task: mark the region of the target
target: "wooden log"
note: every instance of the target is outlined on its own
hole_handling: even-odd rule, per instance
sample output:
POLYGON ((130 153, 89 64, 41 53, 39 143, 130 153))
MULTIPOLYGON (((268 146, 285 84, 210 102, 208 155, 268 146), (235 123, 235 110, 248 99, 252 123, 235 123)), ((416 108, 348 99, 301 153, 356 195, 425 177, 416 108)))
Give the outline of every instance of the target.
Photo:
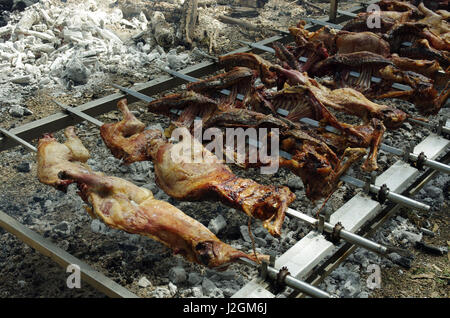
POLYGON ((260 30, 260 28, 250 23, 240 19, 237 19, 222 15, 221 14, 218 18, 221 22, 229 24, 233 24, 241 26, 247 29, 256 31, 260 30))
POLYGON ((185 46, 189 48, 192 47, 194 33, 198 18, 198 10, 197 12, 198 4, 198 0, 186 0, 183 5, 183 10, 181 22, 181 27, 183 39, 185 46))

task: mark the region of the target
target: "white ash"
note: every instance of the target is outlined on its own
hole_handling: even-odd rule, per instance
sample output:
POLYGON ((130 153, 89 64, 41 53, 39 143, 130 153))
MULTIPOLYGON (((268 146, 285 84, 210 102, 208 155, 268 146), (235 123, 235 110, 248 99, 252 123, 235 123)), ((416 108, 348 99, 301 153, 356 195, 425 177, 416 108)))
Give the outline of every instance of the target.
MULTIPOLYGON (((57 96, 71 91, 72 96, 77 97, 111 81, 111 76, 119 76, 136 81, 147 81, 162 72, 157 68, 169 66, 174 69, 180 69, 194 62, 197 58, 179 48, 167 52, 154 41, 150 23, 143 13, 129 19, 125 19, 121 9, 115 5, 113 0, 99 2, 90 0, 78 1, 68 1, 62 5, 59 0, 42 0, 20 12, 16 11, 9 14, 8 25, 0 27, 0 112, 15 106, 23 106, 26 99, 40 89, 47 89, 57 96)), ((12 115, 18 117, 26 115, 13 110, 12 115)))

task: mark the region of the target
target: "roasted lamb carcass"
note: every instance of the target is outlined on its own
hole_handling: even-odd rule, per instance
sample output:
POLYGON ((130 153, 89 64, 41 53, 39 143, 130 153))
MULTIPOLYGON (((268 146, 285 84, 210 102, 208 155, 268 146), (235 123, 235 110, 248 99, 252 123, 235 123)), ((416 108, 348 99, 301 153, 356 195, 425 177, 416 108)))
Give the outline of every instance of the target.
POLYGON ((276 85, 276 77, 274 73, 270 69, 272 63, 255 54, 251 53, 233 53, 235 54, 230 54, 219 57, 219 63, 228 71, 236 67, 246 67, 256 71, 262 82, 268 87, 272 87, 276 85))
POLYGON ((58 177, 58 173, 63 169, 69 169, 74 171, 91 173, 91 170, 85 162, 89 159, 90 154, 89 153, 75 133, 74 127, 68 127, 64 132, 67 139, 64 144, 58 143, 51 134, 44 135, 39 141, 37 160, 38 164, 38 178, 42 183, 53 186, 57 189, 65 192, 68 185, 72 182, 69 180, 62 180, 58 177))
POLYGON ((157 184, 169 195, 177 199, 193 201, 202 200, 219 200, 230 206, 243 211, 247 214, 263 221, 263 225, 273 236, 279 236, 287 207, 295 199, 295 195, 286 187, 278 187, 261 185, 249 179, 243 179, 238 177, 214 155, 193 138, 186 128, 180 129, 183 139, 175 144, 170 142, 157 130, 145 130, 145 126, 136 119, 127 108, 126 100, 120 100, 119 107, 124 114, 123 120, 113 124, 104 124, 100 130, 102 138, 115 157, 124 159, 127 164, 139 160, 153 160, 157 184))
MULTIPOLYGON (((293 85, 287 90, 294 90, 296 94, 306 94, 315 100, 327 107, 353 115, 355 115, 364 120, 365 124, 369 122, 371 118, 376 118, 382 120, 384 124, 387 128, 397 128, 408 118, 407 114, 400 110, 387 105, 379 104, 370 101, 361 93, 354 89, 350 88, 330 89, 311 78, 307 74, 292 70, 286 70, 279 66, 275 65, 271 69, 284 78, 288 84, 293 85)), ((280 98, 287 103, 290 99, 280 98)), ((294 110, 302 112, 305 108, 294 110)), ((294 116, 290 112, 289 116, 294 116)))
POLYGON ((222 267, 241 258, 246 258, 256 261, 267 257, 261 256, 248 255, 222 242, 204 226, 167 202, 156 200, 149 190, 137 186, 121 178, 106 176, 99 172, 93 172, 84 162, 89 158, 89 153, 76 136, 73 127, 68 127, 65 132, 67 139, 65 144, 58 143, 51 135, 46 135, 39 140, 37 159, 38 159, 38 175, 41 182, 62 190, 61 185, 77 183, 80 197, 89 205, 88 211, 92 217, 99 218, 109 226, 130 233, 147 236, 162 243, 172 249, 175 254, 180 254, 190 261, 209 267, 222 267))
MULTIPOLYGON (((279 166, 289 170, 301 178, 305 187, 306 196, 313 201, 327 197, 337 189, 340 177, 346 172, 351 165, 362 158, 366 154, 365 150, 352 143, 351 139, 341 138, 342 136, 335 135, 340 140, 334 139, 333 143, 339 142, 339 150, 343 150, 339 156, 326 144, 331 140, 332 136, 322 136, 321 132, 299 123, 295 123, 285 118, 277 118, 269 114, 263 114, 246 109, 231 109, 226 112, 218 113, 211 117, 209 122, 205 122, 205 127, 227 127, 278 128, 280 148, 290 154, 290 158, 280 157, 279 166)), ((265 164, 258 160, 258 164, 247 165, 254 167, 265 164)), ((269 139, 273 137, 270 132, 266 137, 269 139)), ((264 144, 270 145, 270 141, 264 144)))
MULTIPOLYGON (((393 61, 376 54, 369 52, 357 52, 346 54, 337 54, 317 64, 310 72, 313 75, 321 76, 326 75, 333 75, 335 80, 331 84, 338 87, 351 87, 363 93, 367 97, 376 99, 385 98, 390 96, 407 100, 415 104, 420 114, 424 115, 437 114, 446 101, 445 97, 447 93, 439 94, 432 80, 420 74, 410 71, 404 71, 397 67, 393 61), (398 83, 407 85, 412 89, 400 92, 392 88, 393 83, 398 83), (359 77, 354 77, 350 76, 350 71, 360 71, 359 77), (382 80, 377 83, 375 83, 370 79, 374 76, 382 80)), ((399 63, 401 58, 397 57, 395 62, 399 63)))

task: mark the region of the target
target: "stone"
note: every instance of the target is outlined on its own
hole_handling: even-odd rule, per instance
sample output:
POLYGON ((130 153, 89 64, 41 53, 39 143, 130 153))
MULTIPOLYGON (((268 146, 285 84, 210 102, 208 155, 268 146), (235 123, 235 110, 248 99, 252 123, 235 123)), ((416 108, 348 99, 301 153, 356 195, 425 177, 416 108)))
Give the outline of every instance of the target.
POLYGON ((172 297, 175 296, 178 290, 178 287, 171 282, 169 282, 168 287, 170 293, 172 297))
POLYGON ((204 295, 210 295, 210 293, 214 291, 217 287, 211 280, 205 277, 202 282, 202 290, 204 295))
POLYGON ((241 225, 240 227, 240 231, 243 239, 247 242, 252 242, 251 238, 248 231, 248 226, 244 225, 241 225))
POLYGON ((208 229, 213 233, 216 235, 223 229, 226 227, 227 223, 225 219, 222 215, 218 214, 220 215, 217 216, 213 219, 211 219, 208 225, 208 229))
POLYGON ((197 273, 195 272, 191 272, 193 273, 189 273, 188 278, 188 282, 191 286, 195 286, 201 284, 203 279, 203 277, 197 273))
POLYGON ((28 162, 23 162, 21 163, 16 166, 16 170, 19 172, 22 172, 27 173, 31 171, 31 164, 28 162))
POLYGON ((79 58, 75 57, 73 59, 69 60, 65 66, 65 70, 63 74, 62 78, 68 80, 66 81, 71 81, 76 85, 83 85, 87 83, 90 72, 86 67, 81 61, 79 58))
POLYGON ((150 281, 145 277, 145 276, 141 278, 138 282, 138 286, 142 288, 146 288, 152 285, 150 281))
POLYGON ((192 296, 196 298, 200 298, 204 296, 203 295, 202 288, 200 287, 192 287, 192 296))
POLYGON ((176 70, 181 69, 187 66, 187 65, 190 61, 189 55, 185 53, 179 54, 180 55, 174 54, 170 54, 170 52, 167 56, 167 60, 169 64, 170 68, 176 70))
POLYGON ((169 270, 169 274, 168 276, 170 281, 175 284, 179 284, 185 282, 187 278, 187 274, 184 268, 180 266, 176 266, 178 267, 173 267, 169 270))
POLYGON ((70 235, 71 226, 70 225, 67 221, 63 221, 54 227, 54 231, 60 234, 66 235, 70 235))

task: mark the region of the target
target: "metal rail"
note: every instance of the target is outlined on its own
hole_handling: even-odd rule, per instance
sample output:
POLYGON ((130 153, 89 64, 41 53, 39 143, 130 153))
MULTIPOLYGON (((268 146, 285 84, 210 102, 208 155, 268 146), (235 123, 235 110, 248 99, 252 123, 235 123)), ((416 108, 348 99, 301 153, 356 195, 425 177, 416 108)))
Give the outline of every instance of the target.
POLYGON ((0 226, 13 235, 42 254, 49 257, 62 267, 65 268, 72 264, 79 266, 82 280, 87 282, 90 285, 99 291, 110 297, 119 298, 137 298, 139 297, 122 286, 116 283, 109 278, 97 271, 87 264, 63 250, 57 246, 23 225, 19 222, 2 211, 0 211, 0 226))

